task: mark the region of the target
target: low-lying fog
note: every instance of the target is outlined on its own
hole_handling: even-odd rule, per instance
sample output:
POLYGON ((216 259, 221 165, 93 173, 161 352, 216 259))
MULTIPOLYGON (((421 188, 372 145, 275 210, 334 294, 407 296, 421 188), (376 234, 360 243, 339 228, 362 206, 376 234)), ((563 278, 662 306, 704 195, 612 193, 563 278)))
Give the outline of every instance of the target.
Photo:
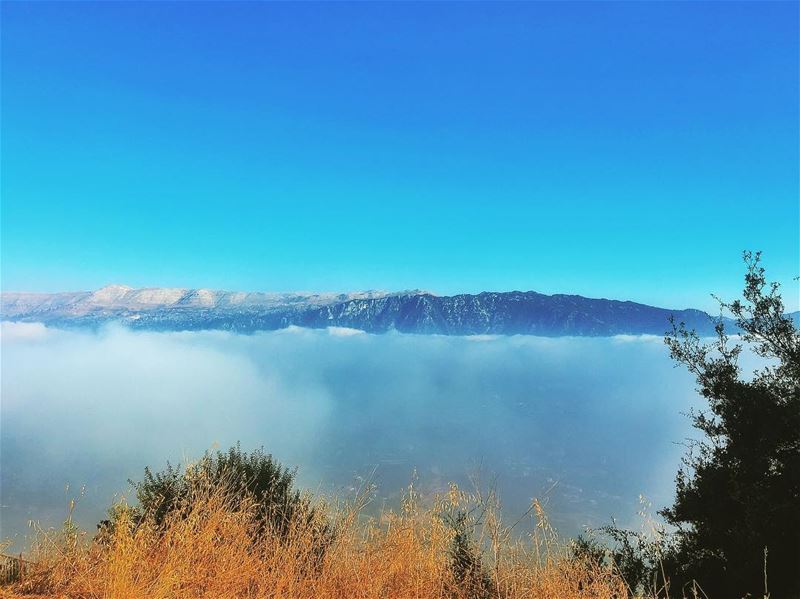
POLYGON ((423 491, 441 490, 452 480, 463 484, 477 470, 488 484, 495 477, 507 517, 517 519, 534 496, 546 498, 550 517, 563 534, 576 534, 583 526, 607 523, 611 517, 636 525, 641 493, 657 507, 669 504, 683 447, 678 444, 692 431, 684 412, 697 403, 692 379, 681 369, 674 368, 662 340, 654 337, 576 338, 422 336, 394 334, 374 336, 347 330, 290 329, 247 336, 222 332, 146 333, 110 327, 98 333, 51 330, 38 324, 2 324, 1 537, 16 537, 18 547, 31 519, 57 526, 65 519, 68 499, 80 496, 74 517, 90 531, 116 495, 129 493, 128 478, 140 479, 143 468, 195 458, 213 446, 225 448, 240 440, 246 450, 262 445, 285 464, 299 467, 299 483, 307 488, 344 493, 373 472, 381 496, 390 498, 408 484, 415 469, 423 491))

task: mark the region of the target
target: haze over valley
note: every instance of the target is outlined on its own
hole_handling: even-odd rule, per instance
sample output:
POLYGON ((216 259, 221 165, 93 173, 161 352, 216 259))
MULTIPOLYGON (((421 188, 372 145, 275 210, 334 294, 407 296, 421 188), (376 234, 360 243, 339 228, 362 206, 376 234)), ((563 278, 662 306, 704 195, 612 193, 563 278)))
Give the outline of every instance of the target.
POLYGON ((671 365, 660 337, 548 338, 525 336, 425 336, 394 333, 376 335, 338 328, 315 330, 296 328, 245 335, 219 331, 168 333, 136 331, 113 325, 94 331, 61 331, 38 324, 3 322, 2 327, 3 376, 2 381, 3 535, 22 537, 29 519, 57 527, 64 518, 67 499, 79 497, 75 518, 91 530, 115 495, 128 492, 127 478, 140 478, 143 468, 197 457, 213 446, 226 447, 239 441, 246 447, 264 446, 284 463, 299 467, 300 481, 308 488, 347 494, 365 478, 374 478, 379 500, 394 501, 416 472, 419 488, 430 494, 444 490, 450 480, 470 487, 469 477, 479 472, 485 486, 495 480, 509 518, 524 513, 533 497, 545 498, 551 518, 564 535, 614 518, 635 523, 640 492, 660 506, 670 499, 682 441, 691 431, 683 414, 695 402, 691 378, 671 365))

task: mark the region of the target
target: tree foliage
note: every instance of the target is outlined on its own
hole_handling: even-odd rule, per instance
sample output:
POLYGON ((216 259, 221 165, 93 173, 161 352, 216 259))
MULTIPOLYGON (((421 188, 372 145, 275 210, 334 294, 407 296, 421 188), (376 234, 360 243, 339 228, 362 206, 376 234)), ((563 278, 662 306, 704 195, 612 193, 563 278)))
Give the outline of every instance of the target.
POLYGON ((695 376, 699 392, 707 402, 707 409, 690 413, 694 427, 702 433, 700 440, 692 441, 676 478, 675 503, 660 512, 674 531, 659 526, 650 534, 622 529, 613 524, 590 532, 606 540, 602 545, 593 537, 580 537, 572 546, 574 557, 614 565, 633 591, 654 597, 800 597, 800 359, 800 331, 785 310, 778 283, 768 283, 758 254, 745 253, 745 284, 742 299, 719 304, 731 318, 717 320, 714 340, 704 339, 681 323, 675 323, 665 339, 672 358, 695 376), (744 371, 739 360, 745 350, 753 353, 763 365, 752 373, 744 371), (735 325, 735 335, 729 334, 730 325, 735 325))
POLYGON ((744 253, 746 269, 743 299, 728 303, 720 300, 721 306, 731 314, 738 328, 739 340, 731 339, 721 318, 717 324, 715 341, 708 343, 681 324, 673 323, 673 331, 665 338, 673 359, 687 368, 696 377, 699 391, 708 403, 708 410, 692 413, 693 426, 703 433, 703 439, 692 445, 676 478, 676 496, 674 504, 660 513, 677 529, 676 580, 696 579, 709 596, 730 597, 765 594, 767 589, 776 597, 800 597, 800 371, 800 332, 785 311, 778 283, 767 283, 759 254, 744 253), (739 361, 744 348, 742 342, 766 364, 746 378, 739 361))
MULTIPOLYGON (((148 518, 157 526, 163 526, 169 517, 185 515, 192 509, 195 497, 203 495, 204 489, 224 489, 232 509, 238 509, 247 501, 256 505, 262 530, 281 535, 285 534, 293 518, 301 517, 310 521, 314 519, 314 510, 307 499, 294 486, 295 471, 283 467, 261 448, 246 453, 238 444, 226 451, 208 452, 196 463, 183 470, 168 463, 164 470, 156 473, 146 466, 142 481, 130 481, 135 491, 138 504, 129 515, 134 524, 148 518)), ((115 518, 112 512, 111 520, 101 523, 100 529, 113 526, 115 518)))

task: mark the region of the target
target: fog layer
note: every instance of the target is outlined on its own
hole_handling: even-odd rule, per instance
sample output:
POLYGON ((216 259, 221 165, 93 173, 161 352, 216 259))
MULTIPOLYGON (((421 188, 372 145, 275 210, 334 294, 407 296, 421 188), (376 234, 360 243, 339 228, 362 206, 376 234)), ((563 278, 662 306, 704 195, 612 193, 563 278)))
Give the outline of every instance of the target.
POLYGON ((678 445, 691 431, 685 413, 696 400, 691 379, 671 363, 661 339, 651 337, 577 338, 416 336, 396 334, 368 335, 344 329, 314 330, 290 329, 247 336, 221 332, 145 333, 110 327, 97 333, 52 330, 36 324, 2 324, 2 403, 0 407, 0 536, 21 538, 31 518, 49 527, 64 521, 68 499, 79 496, 75 519, 90 530, 116 495, 129 494, 128 478, 140 478, 144 467, 186 461, 217 445, 224 448, 240 441, 246 450, 262 445, 285 464, 299 467, 299 483, 314 490, 345 493, 360 479, 373 473, 380 497, 390 500, 417 474, 423 492, 441 490, 451 480, 464 484, 478 470, 486 483, 495 480, 509 518, 524 512, 533 496, 546 497, 551 518, 564 534, 578 533, 582 526, 607 522, 613 516, 623 523, 635 520, 640 493, 657 505, 669 504, 683 447, 678 445))

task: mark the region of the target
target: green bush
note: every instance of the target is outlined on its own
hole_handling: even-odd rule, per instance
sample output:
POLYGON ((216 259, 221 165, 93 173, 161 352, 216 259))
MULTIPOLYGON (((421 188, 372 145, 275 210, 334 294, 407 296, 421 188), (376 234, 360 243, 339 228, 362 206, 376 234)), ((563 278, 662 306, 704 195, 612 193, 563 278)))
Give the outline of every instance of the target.
MULTIPOLYGON (((282 466, 261 448, 248 453, 238 444, 225 452, 219 451, 206 453, 198 462, 183 470, 168 463, 164 470, 156 473, 146 466, 142 481, 129 481, 135 490, 137 505, 128 512, 135 526, 147 518, 158 526, 163 526, 168 517, 188 513, 192 508, 195 497, 200 496, 209 489, 224 489, 231 510, 243 507, 245 501, 255 504, 261 531, 284 536, 292 519, 300 517, 311 523, 317 515, 308 498, 294 488, 295 472, 282 466)), ((114 525, 119 512, 112 512, 109 519, 100 523, 99 528, 105 530, 114 525)))

